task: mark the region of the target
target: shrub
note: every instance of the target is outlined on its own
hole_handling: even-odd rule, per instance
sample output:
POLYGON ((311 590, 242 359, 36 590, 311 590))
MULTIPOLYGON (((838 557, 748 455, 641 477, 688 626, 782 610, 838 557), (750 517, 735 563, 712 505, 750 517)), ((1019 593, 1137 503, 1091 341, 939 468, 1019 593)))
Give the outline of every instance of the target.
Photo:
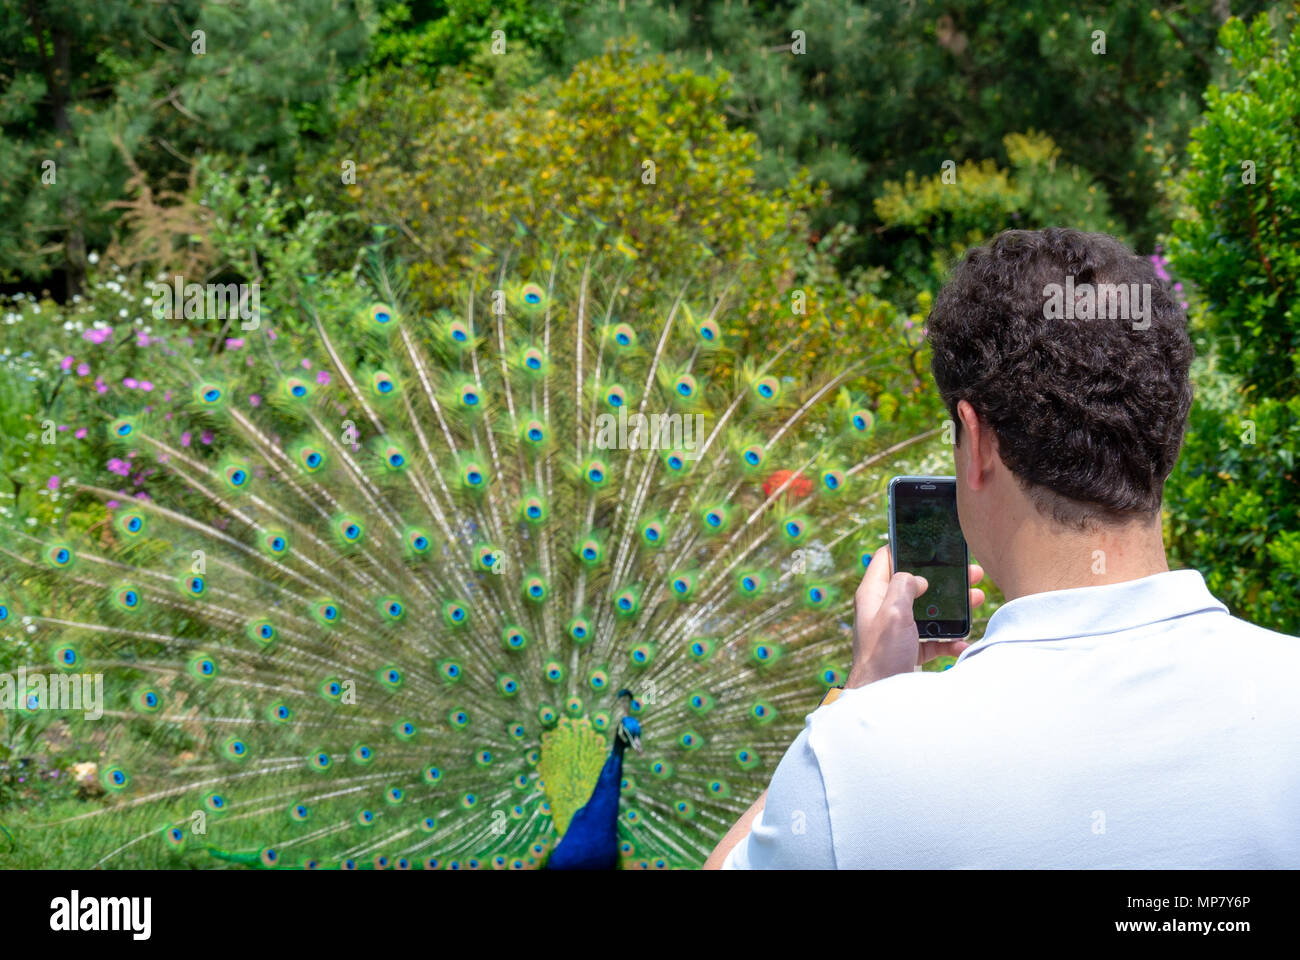
POLYGON ((1266 17, 1259 17, 1248 27, 1234 18, 1224 25, 1220 37, 1235 72, 1228 86, 1207 90, 1204 123, 1192 133, 1189 172, 1174 192, 1187 204, 1186 215, 1176 223, 1171 244, 1172 263, 1182 278, 1195 284, 1193 318, 1203 358, 1198 365, 1198 395, 1182 457, 1166 489, 1173 559, 1202 570, 1212 590, 1240 616, 1288 633, 1300 633, 1300 399, 1297 388, 1300 335, 1300 161, 1296 139, 1300 114, 1300 34, 1292 33, 1289 42, 1272 37, 1266 17))

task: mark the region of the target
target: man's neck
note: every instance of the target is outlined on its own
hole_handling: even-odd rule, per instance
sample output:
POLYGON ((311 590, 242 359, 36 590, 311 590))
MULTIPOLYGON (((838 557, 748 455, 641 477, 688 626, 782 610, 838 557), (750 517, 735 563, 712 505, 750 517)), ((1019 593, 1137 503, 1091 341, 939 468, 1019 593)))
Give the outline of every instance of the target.
POLYGON ((1168 571, 1159 518, 1122 525, 1108 525, 1084 531, 1064 532, 1036 514, 1012 528, 999 553, 1002 562, 994 579, 1008 600, 1040 592, 1109 584, 1138 579, 1168 571))

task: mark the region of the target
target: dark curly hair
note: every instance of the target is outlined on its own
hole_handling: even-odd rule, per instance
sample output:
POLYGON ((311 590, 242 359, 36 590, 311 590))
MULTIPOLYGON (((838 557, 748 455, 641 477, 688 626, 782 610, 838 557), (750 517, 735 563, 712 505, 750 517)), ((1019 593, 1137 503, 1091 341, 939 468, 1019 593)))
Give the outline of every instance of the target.
POLYGON ((1042 513, 1065 525, 1083 528, 1099 523, 1123 522, 1159 510, 1164 484, 1177 459, 1192 399, 1189 370, 1193 354, 1183 313, 1151 263, 1108 235, 1052 227, 1039 231, 1009 230, 968 252, 936 299, 928 320, 933 375, 961 436, 956 404, 964 398, 996 435, 1000 456, 1042 513), (1086 284, 1148 284, 1150 314, 1144 319, 1066 319, 1076 314, 1049 308, 1049 292, 1065 289, 1070 276, 1080 314, 1085 306, 1077 297, 1086 284))

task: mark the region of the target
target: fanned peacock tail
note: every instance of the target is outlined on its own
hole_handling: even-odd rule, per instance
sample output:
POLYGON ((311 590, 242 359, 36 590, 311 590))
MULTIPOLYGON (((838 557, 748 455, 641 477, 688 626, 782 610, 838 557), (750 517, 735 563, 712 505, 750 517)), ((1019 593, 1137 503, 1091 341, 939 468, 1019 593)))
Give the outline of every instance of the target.
POLYGON ((379 250, 346 307, 304 299, 300 318, 267 318, 241 348, 203 357, 183 342, 167 343, 150 405, 124 411, 106 427, 125 459, 155 467, 148 499, 124 497, 115 478, 81 488, 107 503, 111 522, 82 535, 16 529, 5 541, 0 616, 30 618, 46 659, 27 668, 31 711, 63 677, 103 674, 105 713, 95 724, 110 803, 86 815, 102 818, 100 863, 143 843, 266 866, 541 866, 594 785, 621 714, 615 692, 630 687, 646 750, 625 759, 619 831, 625 865, 697 865, 761 787, 824 689, 841 681, 849 648, 844 635, 864 556, 879 543, 883 462, 923 437, 893 437, 874 423, 872 398, 849 393, 854 366, 804 382, 789 350, 763 358, 736 357, 723 346, 732 276, 703 291, 639 282, 633 257, 528 260, 526 272, 484 247, 480 264, 434 317, 418 314, 379 250))

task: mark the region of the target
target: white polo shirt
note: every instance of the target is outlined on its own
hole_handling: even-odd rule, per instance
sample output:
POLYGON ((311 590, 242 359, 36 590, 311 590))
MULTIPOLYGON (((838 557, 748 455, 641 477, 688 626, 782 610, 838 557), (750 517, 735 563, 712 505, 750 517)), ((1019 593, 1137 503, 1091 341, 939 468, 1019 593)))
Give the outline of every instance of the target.
POLYGON ((1292 671, 1300 641, 1233 618, 1208 591, 1199 571, 1178 570, 1124 583, 1040 593, 1011 600, 992 615, 984 637, 965 651, 950 671, 899 675, 852 690, 813 714, 776 769, 762 814, 724 862, 725 868, 1300 868, 1300 694, 1292 671))

